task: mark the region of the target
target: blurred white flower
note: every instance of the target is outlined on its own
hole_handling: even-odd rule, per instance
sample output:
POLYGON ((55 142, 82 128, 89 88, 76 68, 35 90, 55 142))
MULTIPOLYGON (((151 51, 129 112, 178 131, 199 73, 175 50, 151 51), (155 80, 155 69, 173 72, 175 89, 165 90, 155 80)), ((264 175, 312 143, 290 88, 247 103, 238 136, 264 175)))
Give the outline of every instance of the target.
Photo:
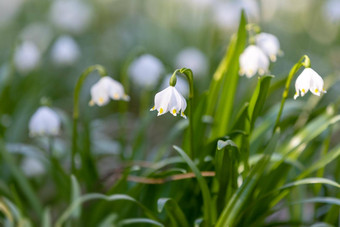
POLYGON ((154 87, 158 82, 162 73, 164 72, 164 67, 161 61, 157 58, 149 54, 146 54, 139 57, 132 62, 129 68, 129 75, 132 81, 132 82, 141 87, 145 87, 147 88, 154 87))
POLYGON ((51 41, 53 36, 53 32, 51 27, 47 24, 43 22, 34 22, 25 27, 21 32, 20 36, 22 40, 29 41, 33 43, 38 47, 41 52, 44 52, 50 44, 51 41))
POLYGON ((60 28, 69 32, 77 33, 81 33, 87 28, 90 23, 92 19, 92 10, 89 5, 84 2, 86 1, 74 0, 54 0, 50 10, 50 18, 54 24, 60 28))
MULTIPOLYGON (((175 87, 178 91, 181 94, 185 97, 188 97, 189 93, 189 86, 187 80, 182 77, 178 76, 177 77, 177 81, 175 87)), ((168 74, 165 78, 161 86, 161 89, 164 89, 168 87, 169 86, 169 82, 172 75, 173 74, 168 74)))
POLYGON ((9 21, 14 17, 19 10, 21 6, 24 1, 22 0, 0 0, 0 26, 7 23, 9 21))
POLYGON ((324 86, 324 82, 321 76, 311 68, 305 68, 301 74, 298 77, 295 83, 295 87, 296 91, 294 98, 295 100, 298 96, 299 97, 301 91, 301 96, 304 96, 308 91, 308 90, 315 95, 320 96, 321 93, 326 93, 326 92, 323 87, 324 86))
POLYGON ((268 58, 260 48, 254 45, 249 45, 240 56, 239 60, 240 64, 240 75, 245 75, 249 78, 253 76, 257 73, 261 75, 265 74, 264 73, 268 72, 269 62, 268 58))
POLYGON ((220 27, 224 29, 233 29, 237 28, 239 22, 240 14, 241 10, 244 9, 250 21, 254 22, 258 21, 259 17, 259 8, 258 3, 254 0, 239 0, 235 1, 227 1, 229 2, 216 1, 213 8, 213 18, 216 24, 220 27))
POLYGON ((29 132, 30 136, 55 136, 59 134, 61 124, 60 119, 56 112, 50 108, 46 106, 42 106, 34 113, 29 122, 29 132))
POLYGON ((129 96, 125 94, 124 88, 123 88, 122 84, 108 76, 104 76, 106 77, 103 77, 96 83, 91 87, 91 100, 89 103, 90 107, 96 104, 99 106, 101 106, 105 105, 109 102, 110 98, 114 100, 120 100, 129 101, 129 96))
POLYGON ((21 168, 25 175, 29 177, 33 177, 43 175, 45 172, 45 166, 37 159, 30 157, 25 157, 21 163, 21 168))
POLYGON ((338 0, 328 0, 324 5, 324 14, 327 19, 331 22, 339 22, 340 20, 340 1, 338 0))
POLYGON ((22 73, 27 73, 31 71, 37 67, 40 61, 41 55, 40 51, 34 43, 27 41, 25 41, 15 49, 14 60, 16 68, 22 73))
POLYGON ((79 47, 78 45, 72 37, 68 36, 62 36, 57 39, 52 48, 51 55, 53 62, 57 65, 71 65, 76 62, 79 57, 80 53, 79 47))
POLYGON ((169 87, 161 91, 156 94, 154 100, 155 104, 153 108, 150 109, 150 111, 158 110, 158 116, 162 115, 168 112, 169 112, 175 116, 180 112, 182 117, 185 118, 184 112, 186 108, 187 104, 185 98, 179 93, 175 87, 171 86, 169 86, 169 87))
POLYGON ((257 35, 256 35, 255 39, 256 41, 256 45, 261 48, 263 52, 267 55, 272 62, 275 62, 277 58, 277 57, 280 53, 280 45, 279 41, 277 37, 271 34, 267 33, 261 33, 257 35))
POLYGON ((197 76, 201 76, 207 73, 208 68, 208 64, 206 56, 199 50, 195 48, 187 48, 183 50, 176 56, 175 64, 177 68, 188 68, 192 70, 194 75, 197 76))

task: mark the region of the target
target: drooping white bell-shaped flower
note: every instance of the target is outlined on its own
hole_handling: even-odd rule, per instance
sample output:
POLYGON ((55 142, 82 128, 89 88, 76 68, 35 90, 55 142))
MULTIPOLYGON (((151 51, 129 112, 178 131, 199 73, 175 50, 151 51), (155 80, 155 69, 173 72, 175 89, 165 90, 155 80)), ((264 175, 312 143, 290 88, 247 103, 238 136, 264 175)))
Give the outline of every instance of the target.
POLYGON ((165 89, 159 92, 155 95, 154 102, 155 103, 154 107, 149 110, 152 111, 157 110, 158 112, 158 116, 162 115, 168 112, 169 112, 175 116, 180 113, 183 118, 186 118, 184 112, 186 108, 187 104, 185 98, 179 93, 175 87, 171 86, 170 86, 165 89))
POLYGON ((30 136, 55 136, 59 134, 61 124, 60 119, 55 111, 54 112, 51 108, 44 106, 42 106, 34 113, 29 122, 29 132, 30 136))
POLYGON ((106 76, 101 78, 98 82, 91 87, 91 100, 89 104, 92 106, 96 104, 99 106, 101 106, 105 105, 109 102, 110 98, 114 100, 120 100, 129 101, 129 96, 125 94, 124 88, 122 84, 108 76, 106 76))
POLYGON ((41 55, 40 51, 37 47, 33 42, 26 41, 21 44, 21 45, 17 47, 15 51, 14 58, 15 65, 20 72, 26 74, 24 73, 28 73, 37 67, 40 61, 41 55))
POLYGON ((29 157, 25 157, 21 163, 21 168, 26 176, 30 177, 34 177, 42 175, 46 172, 45 167, 42 162, 35 158, 29 157))
POLYGON ((81 33, 87 28, 91 21, 93 15, 91 7, 85 1, 77 0, 54 0, 50 10, 50 18, 53 23, 58 27, 69 32, 76 33, 81 33))
POLYGON ((208 69, 208 62, 206 56, 199 50, 195 48, 187 48, 183 50, 176 56, 175 64, 177 69, 178 68, 190 68, 196 76, 201 76, 206 74, 208 69))
POLYGON ((301 74, 298 77, 295 83, 295 87, 296 91, 294 98, 295 100, 298 96, 299 97, 301 91, 301 96, 304 96, 308 91, 308 90, 315 95, 320 96, 321 93, 327 93, 324 89, 324 82, 321 76, 311 68, 305 68, 301 74))
MULTIPOLYGON (((182 77, 177 77, 176 80, 177 81, 175 87, 179 93, 183 95, 184 97, 188 97, 189 93, 189 85, 187 81, 187 80, 182 77)), ((161 86, 161 89, 164 89, 168 87, 169 86, 169 82, 171 78, 172 74, 168 74, 165 78, 161 86)))
POLYGON ((76 62, 80 54, 79 46, 78 45, 72 37, 68 36, 62 36, 57 39, 57 40, 53 45, 51 53, 51 57, 53 61, 56 65, 71 65, 76 62))
POLYGON ((255 39, 256 41, 256 45, 261 48, 263 52, 267 55, 272 62, 275 62, 280 52, 280 45, 279 41, 277 37, 271 34, 267 33, 261 33, 257 35, 256 35, 255 39))
POLYGON ((158 82, 162 73, 164 72, 164 67, 161 61, 157 58, 149 54, 146 54, 139 57, 132 62, 128 70, 130 78, 131 78, 132 82, 141 87, 146 88, 150 88, 155 86, 158 82))
POLYGON ((254 45, 249 45, 240 56, 239 60, 240 66, 240 75, 245 75, 249 78, 253 76, 257 73, 261 75, 266 74, 264 73, 268 72, 269 62, 268 58, 260 48, 254 45))

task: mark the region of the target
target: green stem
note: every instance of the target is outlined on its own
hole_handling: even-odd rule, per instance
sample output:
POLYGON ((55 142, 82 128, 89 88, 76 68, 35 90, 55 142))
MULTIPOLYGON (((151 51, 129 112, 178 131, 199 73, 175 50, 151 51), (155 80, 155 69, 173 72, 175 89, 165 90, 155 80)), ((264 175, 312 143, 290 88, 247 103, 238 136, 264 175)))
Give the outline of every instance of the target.
POLYGON ((193 74, 191 69, 183 68, 175 70, 175 71, 170 79, 170 86, 174 86, 176 83, 176 73, 179 72, 185 75, 187 80, 188 80, 189 86, 189 99, 188 103, 189 107, 188 109, 189 127, 189 135, 190 141, 189 156, 193 161, 195 157, 194 146, 194 138, 193 131, 194 133, 193 126, 194 122, 193 117, 193 103, 194 95, 193 78, 193 74))
POLYGON ((278 115, 277 116, 275 124, 273 130, 273 134, 279 126, 280 120, 285 102, 288 96, 290 84, 292 79, 299 69, 303 66, 307 68, 310 67, 310 60, 308 56, 307 55, 303 55, 298 62, 294 65, 290 71, 290 72, 286 81, 284 92, 283 91, 281 103, 278 115))
POLYGON ((106 71, 104 67, 100 65, 94 65, 89 67, 82 73, 77 82, 74 93, 74 97, 73 118, 73 124, 72 137, 72 141, 71 166, 72 172, 74 175, 76 170, 75 163, 75 155, 77 151, 77 137, 78 133, 77 128, 79 116, 79 97, 81 89, 85 80, 88 76, 91 73, 96 70, 98 71, 101 77, 103 77, 107 75, 106 71))

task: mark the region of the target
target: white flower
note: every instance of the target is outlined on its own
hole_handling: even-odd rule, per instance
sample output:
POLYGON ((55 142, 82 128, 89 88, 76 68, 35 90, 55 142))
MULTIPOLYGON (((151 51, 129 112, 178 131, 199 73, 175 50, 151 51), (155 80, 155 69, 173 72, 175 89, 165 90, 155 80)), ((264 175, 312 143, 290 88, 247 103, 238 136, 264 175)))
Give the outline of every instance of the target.
MULTIPOLYGON (((182 77, 178 76, 177 79, 177 81, 175 87, 178 91, 181 94, 185 97, 188 97, 189 93, 189 85, 187 81, 187 80, 182 77)), ((169 86, 169 82, 172 75, 173 74, 168 74, 165 78, 161 86, 161 89, 164 89, 168 87, 169 86)))
POLYGON ((91 87, 91 100, 89 104, 92 106, 96 103, 99 107, 105 105, 109 102, 110 98, 114 100, 120 100, 129 101, 129 96, 125 94, 122 84, 108 76, 106 76, 101 78, 98 82, 91 87))
POLYGON ((73 38, 69 36, 60 36, 54 44, 52 48, 51 55, 53 62, 58 65, 70 65, 76 62, 80 54, 80 52, 79 47, 73 38))
POLYGON ((41 56, 41 54, 39 50, 35 44, 31 42, 27 41, 26 41, 16 48, 14 57, 14 61, 17 68, 21 73, 27 73, 31 71, 37 67, 39 63, 41 56))
POLYGON ((183 50, 176 56, 175 64, 177 69, 178 68, 190 68, 193 72, 195 76, 201 76, 207 73, 208 67, 208 65, 206 57, 201 51, 195 48, 187 48, 183 50))
POLYGON ((269 57, 272 62, 275 62, 277 58, 277 56, 280 52, 280 45, 279 41, 277 37, 271 34, 267 33, 261 33, 257 35, 256 34, 255 40, 256 38, 256 45, 261 48, 264 53, 269 57))
POLYGON ((324 6, 324 15, 330 22, 334 22, 335 23, 340 22, 340 1, 338 0, 328 0, 324 6))
POLYGON ((29 41, 33 43, 37 46, 41 53, 43 53, 48 47, 53 37, 53 31, 51 27, 47 24, 43 22, 34 22, 25 27, 21 32, 20 37, 22 40, 29 41))
POLYGON ((43 164, 38 160, 34 158, 30 157, 26 157, 21 163, 21 168, 26 176, 31 177, 33 177, 41 175, 45 173, 45 168, 43 164))
POLYGON ((244 74, 249 78, 253 76, 258 72, 261 76, 262 75, 267 72, 268 72, 269 62, 268 58, 267 57, 260 48, 254 45, 249 45, 240 56, 239 60, 240 64, 240 75, 244 75, 244 74))
POLYGON ((180 112, 182 117, 185 118, 184 112, 187 106, 185 98, 179 93, 175 87, 171 86, 169 86, 169 87, 157 93, 154 100, 155 104, 153 108, 150 109, 150 111, 158 110, 158 116, 162 115, 168 112, 169 112, 175 116, 180 112))
POLYGON ((301 91, 301 96, 304 96, 308 91, 308 90, 315 95, 320 96, 321 93, 326 93, 326 92, 323 87, 324 86, 324 82, 320 75, 312 69, 310 68, 305 68, 301 74, 298 77, 295 83, 295 87, 296 91, 294 98, 295 100, 298 96, 299 97, 301 91))
POLYGON ((61 123, 59 118, 55 111, 54 112, 51 108, 44 106, 38 109, 31 118, 29 122, 29 132, 31 136, 44 136, 42 135, 51 136, 55 136, 59 134, 60 128, 61 123))
POLYGON ((88 26, 91 21, 92 17, 92 9, 84 1, 76 0, 54 0, 50 10, 50 17, 53 23, 60 28, 69 32, 80 33, 84 31, 88 26))
POLYGON ((146 54, 139 57, 131 63, 130 67, 129 68, 129 75, 132 81, 136 84, 141 87, 154 87, 158 82, 162 73, 164 72, 164 67, 161 61, 155 57, 149 54, 146 54))

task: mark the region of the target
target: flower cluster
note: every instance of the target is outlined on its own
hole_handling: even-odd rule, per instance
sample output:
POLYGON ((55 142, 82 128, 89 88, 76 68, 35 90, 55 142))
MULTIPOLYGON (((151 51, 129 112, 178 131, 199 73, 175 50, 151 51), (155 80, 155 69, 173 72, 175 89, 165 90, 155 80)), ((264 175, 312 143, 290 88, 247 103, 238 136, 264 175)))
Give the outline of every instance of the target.
POLYGON ((114 100, 120 100, 129 101, 130 97, 126 95, 123 87, 122 84, 108 76, 105 76, 100 79, 97 83, 92 86, 91 91, 91 100, 89 103, 90 107, 96 104, 99 106, 101 106, 105 105, 109 102, 110 98, 114 100))
POLYGON ((255 44, 249 45, 240 56, 239 60, 240 64, 240 75, 245 75, 249 78, 253 76, 257 73, 262 75, 268 72, 270 61, 275 62, 277 57, 280 53, 280 44, 278 39, 274 35, 267 33, 260 33, 255 36, 255 44))

